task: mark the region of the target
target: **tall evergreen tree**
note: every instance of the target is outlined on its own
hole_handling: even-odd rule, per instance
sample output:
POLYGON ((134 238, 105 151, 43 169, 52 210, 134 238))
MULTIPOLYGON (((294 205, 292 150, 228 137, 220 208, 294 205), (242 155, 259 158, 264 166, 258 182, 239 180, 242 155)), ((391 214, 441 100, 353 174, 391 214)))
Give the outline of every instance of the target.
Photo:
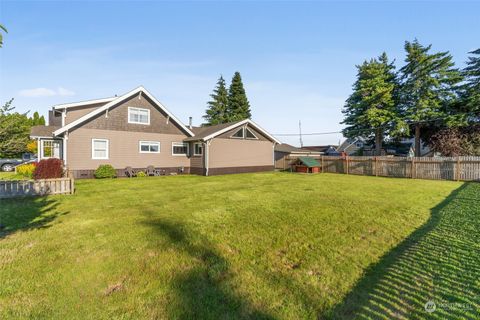
POLYGON ((7 157, 13 157, 21 155, 23 152, 27 151, 27 144, 29 141, 30 121, 26 114, 24 113, 13 112, 14 108, 12 105, 13 99, 5 103, 0 109, 0 158, 7 157))
POLYGON ((468 58, 467 65, 463 72, 466 82, 464 89, 464 99, 466 108, 466 112, 470 115, 469 120, 477 122, 480 121, 480 48, 474 51, 468 53, 474 55, 468 58))
POLYGON ((420 146, 421 128, 435 119, 443 119, 448 115, 447 106, 452 104, 455 98, 456 87, 462 79, 460 72, 454 68, 454 63, 451 55, 447 52, 430 53, 431 45, 427 46, 422 46, 416 39, 412 42, 406 42, 404 47, 407 54, 405 61, 406 64, 400 69, 402 82, 400 93, 400 102, 405 118, 413 122, 415 142, 415 152, 416 156, 420 156, 420 146))
POLYGON ((348 126, 343 130, 344 136, 351 137, 362 136, 368 138, 375 136, 376 155, 381 155, 382 142, 385 134, 395 135, 401 130, 402 122, 396 109, 394 94, 396 87, 396 77, 393 63, 389 63, 386 53, 383 53, 379 58, 366 61, 361 65, 357 66, 358 71, 357 75, 357 79, 353 86, 353 92, 347 100, 343 111, 345 118, 342 123, 348 126))
POLYGON ((228 100, 228 92, 226 88, 226 83, 222 76, 218 80, 215 88, 211 96, 212 100, 207 103, 208 107, 206 113, 203 117, 207 122, 206 125, 214 125, 222 123, 228 122, 227 114, 228 100))
POLYGON ((2 32, 8 33, 6 32, 8 32, 6 28, 4 26, 0 24, 0 49, 3 45, 3 37, 2 32))
POLYGON ((38 112, 34 112, 33 116, 30 120, 32 126, 41 125, 45 125, 45 120, 44 116, 40 116, 38 112))
POLYGON ((236 121, 251 118, 250 104, 247 98, 246 93, 242 81, 241 76, 239 72, 235 72, 230 85, 228 95, 228 103, 227 114, 228 122, 236 121))

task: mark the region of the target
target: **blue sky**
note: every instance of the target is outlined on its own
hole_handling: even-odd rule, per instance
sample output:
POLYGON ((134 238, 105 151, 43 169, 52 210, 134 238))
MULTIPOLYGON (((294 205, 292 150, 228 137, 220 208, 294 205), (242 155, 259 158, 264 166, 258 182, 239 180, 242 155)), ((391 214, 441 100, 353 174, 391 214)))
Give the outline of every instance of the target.
MULTIPOLYGON (((235 70, 241 72, 252 108, 253 119, 272 133, 298 133, 298 120, 302 121, 303 132, 325 132, 341 130, 341 109, 355 79, 355 65, 384 51, 400 65, 404 60, 403 41, 418 38, 421 43, 432 44, 435 51, 450 51, 461 68, 469 51, 480 47, 480 2, 474 2, 336 2, 217 2, 101 1, 76 2, 70 1, 0 1, 0 21, 10 31, 4 38, 4 46, 0 51, 0 104, 14 97, 18 111, 38 111, 43 114, 54 104, 113 96, 143 85, 185 123, 191 115, 195 124, 199 124, 211 92, 220 73, 229 81, 235 70)), ((336 143, 341 139, 341 134, 303 137, 306 145, 336 143)), ((282 141, 298 145, 298 137, 279 137, 282 141)))

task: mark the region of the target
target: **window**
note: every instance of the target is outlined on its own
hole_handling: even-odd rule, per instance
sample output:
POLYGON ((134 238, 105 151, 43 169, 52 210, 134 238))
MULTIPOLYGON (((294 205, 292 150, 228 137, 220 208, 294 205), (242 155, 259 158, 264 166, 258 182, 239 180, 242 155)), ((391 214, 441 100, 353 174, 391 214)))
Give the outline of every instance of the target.
POLYGON ((92 159, 108 159, 109 153, 109 141, 106 139, 92 139, 92 159))
POLYGON ((194 146, 194 155, 202 155, 203 153, 203 147, 202 143, 195 143, 194 146))
POLYGON ((258 139, 254 133, 247 128, 245 128, 245 135, 247 139, 258 139))
POLYGON ((150 110, 148 109, 143 109, 139 108, 129 107, 128 110, 128 123, 139 124, 149 125, 150 123, 150 110))
POLYGON ((173 142, 172 145, 172 155, 177 156, 181 156, 188 155, 189 153, 189 144, 187 143, 177 142, 173 142))
POLYGON ((244 138, 244 129, 243 127, 231 136, 233 138, 244 138))
POLYGON ((160 153, 160 142, 152 141, 140 141, 139 144, 139 152, 142 153, 160 153))
POLYGON ((42 140, 41 151, 41 157, 42 159, 55 158, 60 158, 60 143, 59 141, 51 140, 42 140))

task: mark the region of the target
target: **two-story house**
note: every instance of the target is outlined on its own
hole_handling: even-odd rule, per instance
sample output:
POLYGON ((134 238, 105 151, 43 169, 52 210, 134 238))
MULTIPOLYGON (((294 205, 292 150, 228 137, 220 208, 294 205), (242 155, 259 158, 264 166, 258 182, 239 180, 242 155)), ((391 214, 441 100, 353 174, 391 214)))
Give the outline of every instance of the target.
POLYGON ((151 165, 165 173, 189 173, 205 175, 265 171, 274 170, 274 147, 279 141, 255 123, 248 119, 231 123, 205 127, 194 127, 185 125, 143 87, 139 87, 121 96, 59 105, 53 106, 49 113, 49 126, 34 126, 31 131, 31 137, 37 140, 39 160, 49 158, 58 158, 63 160, 66 167, 76 178, 92 178, 95 170, 100 164, 110 164, 117 170, 117 176, 123 176, 126 167, 143 169, 151 165))

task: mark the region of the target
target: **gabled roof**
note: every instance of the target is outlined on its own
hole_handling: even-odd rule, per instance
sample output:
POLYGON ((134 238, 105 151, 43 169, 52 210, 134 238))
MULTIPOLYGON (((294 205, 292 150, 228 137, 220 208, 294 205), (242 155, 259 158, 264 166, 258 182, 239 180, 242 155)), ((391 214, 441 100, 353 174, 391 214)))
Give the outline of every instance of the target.
POLYGON ((247 124, 251 126, 256 129, 272 141, 276 143, 280 143, 280 141, 278 140, 250 119, 246 119, 244 120, 216 125, 198 128, 193 129, 196 135, 190 138, 184 139, 184 141, 194 141, 199 140, 206 141, 216 137, 217 136, 236 128, 241 126, 247 124))
POLYGON ((54 104, 53 109, 57 110, 60 109, 64 109, 82 106, 86 106, 96 104, 105 103, 105 104, 112 101, 116 99, 118 97, 108 97, 110 98, 106 98, 91 100, 87 100, 78 102, 62 104, 55 105, 54 104))
POLYGON ((144 94, 158 106, 162 110, 169 116, 171 120, 178 124, 189 136, 194 136, 194 133, 179 120, 151 94, 142 86, 141 86, 125 94, 114 99, 102 106, 96 109, 74 121, 65 126, 62 127, 54 132, 54 135, 60 135, 68 130, 77 126, 99 114, 105 111, 123 101, 135 95, 140 93, 144 94))
POLYGON ((31 127, 30 133, 30 137, 33 138, 52 138, 53 136, 53 132, 59 129, 61 127, 57 126, 52 126, 39 125, 31 127))
POLYGON ((362 137, 355 137, 353 138, 347 138, 337 149, 338 152, 342 152, 344 151, 352 145, 359 141, 363 143, 365 143, 366 142, 364 138, 362 137))
POLYGON ((317 146, 304 146, 301 148, 308 150, 320 152, 325 152, 332 148, 333 149, 336 151, 337 146, 333 145, 319 145, 317 146))
POLYGON ((310 150, 301 148, 298 148, 288 144, 284 143, 283 143, 275 146, 275 151, 279 152, 288 153, 295 153, 314 154, 320 154, 320 152, 314 150, 310 150))

